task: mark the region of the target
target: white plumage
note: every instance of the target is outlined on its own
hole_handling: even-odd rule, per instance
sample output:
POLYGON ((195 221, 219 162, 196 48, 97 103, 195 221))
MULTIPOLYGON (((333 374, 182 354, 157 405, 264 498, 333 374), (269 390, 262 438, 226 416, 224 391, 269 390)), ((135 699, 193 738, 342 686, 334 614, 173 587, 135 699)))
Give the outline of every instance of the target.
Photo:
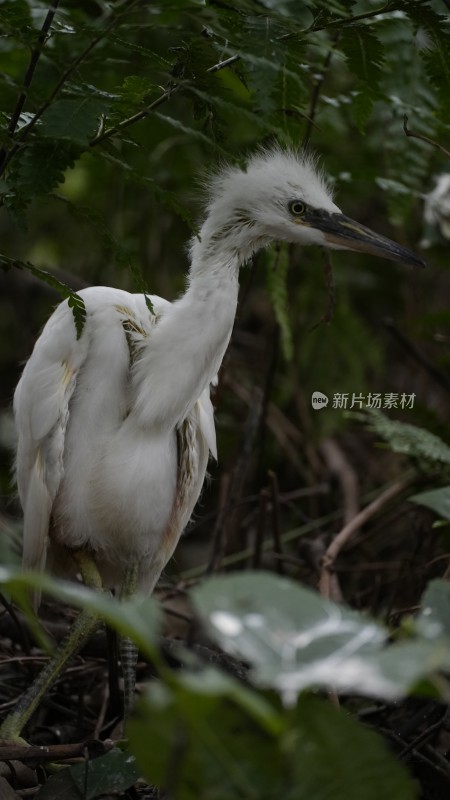
POLYGON ((304 244, 320 244, 337 248, 358 249, 417 264, 419 259, 403 248, 344 217, 332 200, 330 188, 310 158, 299 158, 293 153, 273 149, 252 157, 246 171, 228 166, 210 180, 205 220, 191 247, 191 265, 187 291, 175 304, 152 296, 153 315, 142 296, 107 287, 94 287, 79 292, 87 308, 87 320, 80 339, 76 339, 74 320, 66 301, 59 306, 48 321, 25 368, 15 394, 14 407, 18 435, 17 480, 24 516, 24 566, 43 570, 48 554, 57 569, 71 570, 71 561, 64 549, 89 548, 107 585, 120 588, 126 567, 132 560, 139 563, 139 588, 150 593, 192 513, 203 484, 209 451, 216 457, 215 431, 209 387, 219 368, 231 334, 237 304, 239 267, 257 250, 275 239, 304 244))
MULTIPOLYGON (((309 203, 337 213, 325 183, 310 160, 299 161, 293 154, 274 151, 252 158, 247 171, 227 167, 211 181, 205 222, 191 248, 192 261, 187 292, 174 304, 157 297, 150 297, 155 313, 150 312, 143 296, 101 286, 81 291, 88 315, 81 337, 77 341, 72 313, 64 301, 49 319, 26 366, 15 393, 14 408, 18 436, 17 481, 24 517, 23 563, 26 568, 42 570, 48 561, 57 572, 71 573, 78 571, 67 550, 87 547, 93 554, 106 585, 120 589, 126 566, 133 560, 139 561, 139 589, 150 593, 191 515, 204 481, 209 451, 216 457, 215 432, 209 386, 220 366, 231 332, 237 304, 239 266, 257 249, 275 238, 291 240, 300 233, 287 212, 286 199, 301 197, 309 203), (180 451, 182 425, 192 427, 190 452, 180 451)), ((323 243, 323 233, 305 228, 302 240, 323 243)))
MULTIPOLYGON (((43 570, 48 559, 56 569, 74 573, 78 567, 70 552, 80 549, 94 559, 106 586, 121 589, 131 573, 128 589, 133 588, 136 572, 138 588, 150 593, 190 517, 201 490, 210 453, 216 456, 215 428, 209 392, 229 342, 236 311, 239 267, 257 250, 275 240, 363 251, 417 266, 424 263, 410 251, 343 216, 333 201, 329 188, 312 160, 276 149, 253 156, 245 170, 227 166, 210 181, 204 224, 191 245, 191 265, 186 293, 174 303, 152 296, 154 315, 148 310, 144 296, 100 286, 80 291, 88 313, 82 336, 77 340, 72 312, 64 301, 48 321, 25 368, 15 394, 14 408, 18 439, 16 467, 19 493, 24 512, 24 567, 43 570)), ((50 682, 80 642, 83 619, 60 657, 49 663, 37 689, 32 687, 0 729, 4 736, 17 736, 50 682)), ((129 708, 134 684, 130 671, 124 704, 129 708)))
MULTIPOLYGON (((166 371, 155 333, 175 307, 160 298, 152 297, 155 316, 150 313, 143 296, 105 287, 95 287, 81 291, 88 317, 81 338, 77 341, 72 313, 66 302, 60 305, 49 320, 25 368, 15 394, 14 409, 18 433, 17 476, 19 494, 24 511, 24 567, 43 570, 48 550, 55 569, 76 572, 76 566, 60 547, 92 549, 106 586, 120 588, 126 567, 132 560, 139 559, 139 586, 145 592, 151 591, 191 514, 203 484, 209 450, 216 456, 214 421, 208 386, 211 375, 202 376, 205 386, 189 406, 178 390, 183 364, 174 371, 166 371), (187 489, 180 485, 176 434, 183 422, 194 427, 191 451, 183 457, 188 460, 190 484, 187 489), (170 391, 165 407, 157 408, 161 385, 170 391), (175 503, 177 491, 183 495, 183 504, 175 503), (145 403, 146 390, 155 403, 145 403)), ((185 361, 184 368, 190 371, 190 364, 185 361)))

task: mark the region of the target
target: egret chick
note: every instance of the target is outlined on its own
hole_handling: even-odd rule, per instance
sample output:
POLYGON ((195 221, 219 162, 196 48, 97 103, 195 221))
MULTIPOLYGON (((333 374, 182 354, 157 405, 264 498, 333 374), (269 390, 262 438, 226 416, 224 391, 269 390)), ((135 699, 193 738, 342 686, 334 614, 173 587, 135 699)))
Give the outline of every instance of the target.
MULTIPOLYGON (((88 313, 81 337, 77 339, 72 313, 66 301, 60 304, 47 323, 24 370, 14 396, 14 411, 18 438, 16 468, 18 490, 24 513, 23 568, 43 571, 46 565, 66 575, 81 573, 86 582, 127 596, 135 591, 150 594, 191 515, 203 485, 210 452, 216 458, 216 440, 210 386, 219 369, 231 335, 237 305, 239 268, 256 252, 274 240, 358 251, 420 267, 424 262, 407 249, 344 216, 334 202, 329 187, 311 159, 276 149, 258 153, 249 160, 246 170, 226 166, 210 183, 205 216, 199 235, 192 240, 187 290, 174 304, 152 295, 153 314, 148 308, 144 296, 106 287, 93 287, 80 292, 88 313)), ((50 684, 98 622, 83 612, 73 626, 72 631, 0 729, 2 738, 17 738, 50 684)), ((125 712, 129 712, 134 690, 133 667, 125 668, 125 712)))

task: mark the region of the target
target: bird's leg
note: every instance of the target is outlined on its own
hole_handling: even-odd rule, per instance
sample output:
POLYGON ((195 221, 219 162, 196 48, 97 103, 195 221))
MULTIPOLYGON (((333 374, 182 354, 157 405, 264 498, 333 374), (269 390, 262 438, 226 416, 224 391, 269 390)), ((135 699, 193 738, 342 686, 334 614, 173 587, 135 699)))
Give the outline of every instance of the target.
MULTIPOLYGON (((47 691, 63 670, 68 662, 80 649, 99 624, 98 616, 87 611, 81 611, 65 638, 60 642, 53 655, 28 689, 18 701, 13 712, 8 715, 0 727, 0 738, 7 740, 20 740, 20 733, 42 700, 47 691)), ((103 591, 102 581, 93 557, 85 551, 80 550, 73 553, 84 582, 88 586, 99 591, 103 591)))
MULTIPOLYGON (((124 688, 124 721, 129 717, 134 701, 137 662, 138 658, 138 648, 134 642, 128 637, 122 636, 120 639, 120 650, 124 688)), ((134 561, 128 566, 122 588, 120 598, 122 600, 129 598, 137 591, 139 566, 137 561, 134 561)))

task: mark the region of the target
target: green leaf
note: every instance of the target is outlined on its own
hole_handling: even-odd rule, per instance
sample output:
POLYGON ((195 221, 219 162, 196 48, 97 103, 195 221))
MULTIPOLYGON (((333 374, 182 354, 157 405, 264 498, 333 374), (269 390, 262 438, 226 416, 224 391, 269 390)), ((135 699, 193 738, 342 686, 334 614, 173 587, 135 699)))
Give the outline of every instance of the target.
POLYGON ((87 762, 75 765, 70 767, 71 776, 81 795, 86 800, 93 800, 101 795, 122 793, 134 785, 139 778, 141 773, 137 766, 135 757, 128 752, 114 748, 105 754, 87 762))
POLYGON ((450 486, 446 486, 438 489, 427 491, 414 495, 409 498, 409 501, 422 505, 432 510, 440 517, 449 521, 450 521, 450 486))
POLYGON ((18 192, 27 201, 36 196, 45 194, 64 181, 64 171, 73 166, 79 154, 78 150, 72 143, 59 141, 36 140, 19 153, 14 162, 14 166, 8 177, 8 183, 10 188, 18 192))
POLYGON ((380 626, 361 615, 326 600, 316 593, 289 581, 266 573, 255 572, 244 576, 234 575, 210 579, 192 593, 195 605, 201 615, 207 618, 210 629, 223 648, 251 663, 255 681, 261 685, 273 687, 291 700, 305 688, 323 686, 339 689, 382 694, 386 691, 384 677, 364 670, 364 656, 378 652, 386 640, 386 631, 380 626))
POLYGON ((55 101, 42 117, 39 129, 41 135, 60 140, 66 140, 81 146, 87 146, 97 130, 101 116, 107 111, 110 105, 105 98, 88 96, 75 99, 64 99, 55 101))
MULTIPOLYGON (((447 637, 447 645, 450 650, 450 582, 442 580, 433 580, 429 584, 421 600, 421 609, 416 621, 416 627, 420 634, 425 638, 434 640, 443 637, 447 637)), ((450 664, 450 652, 449 653, 448 660, 450 664)))
MULTIPOLYGON (((144 696, 137 704, 135 717, 128 724, 129 745, 144 775, 150 783, 164 787, 169 795, 181 800, 251 800, 272 800, 277 797, 285 774, 283 754, 276 746, 277 734, 271 733, 237 701, 232 680, 209 668, 196 674, 181 673, 168 685, 152 683, 144 696)), ((274 709, 271 714, 277 722, 277 730, 284 729, 278 714, 274 709)), ((242 688, 247 695, 249 690, 242 688)))
POLYGON ((355 92, 352 102, 352 114, 359 131, 364 132, 365 127, 372 113, 375 97, 375 96, 362 87, 357 91, 355 92))
POLYGON ((450 448, 442 439, 426 430, 414 425, 390 419, 379 411, 373 410, 367 417, 371 429, 383 437, 393 451, 433 464, 440 463, 450 465, 450 448))
POLYGON ((448 96, 447 89, 450 84, 450 35, 444 42, 434 34, 432 35, 433 47, 423 51, 421 54, 424 61, 427 74, 431 83, 435 86, 439 99, 444 120, 448 121, 449 117, 448 104, 448 96))
POLYGON ((57 291, 63 299, 67 299, 69 307, 72 309, 77 336, 77 340, 81 336, 86 318, 86 309, 83 299, 76 293, 71 290, 67 285, 60 281, 49 272, 34 265, 29 262, 23 262, 17 259, 12 259, 0 253, 0 267, 6 271, 12 268, 28 271, 35 276, 57 291))
POLYGON ((124 160, 104 150, 96 151, 97 156, 123 170, 126 178, 133 182, 150 190, 161 203, 180 217, 184 221, 194 234, 197 232, 197 225, 194 220, 188 209, 181 204, 176 193, 165 189, 158 185, 155 180, 135 170, 124 160))
POLYGON ((419 51, 424 63, 429 80, 436 90, 441 104, 441 110, 448 120, 448 87, 450 83, 450 29, 448 23, 448 15, 439 14, 428 5, 405 2, 401 6, 418 27, 422 27, 426 31, 428 42, 426 47, 421 47, 419 51))
POLYGON ((196 139, 205 144, 209 147, 212 148, 224 158, 227 158, 228 154, 225 150, 218 145, 217 142, 200 131, 186 125, 179 120, 158 112, 154 112, 153 116, 157 118, 179 131, 181 131, 187 135, 191 139, 196 139))
POLYGON ((36 796, 36 800, 60 800, 62 797, 65 800, 79 800, 82 796, 79 791, 73 780, 70 769, 63 769, 62 771, 51 776, 47 779, 45 784, 41 786, 36 796))
POLYGON ((289 316, 289 304, 287 278, 288 279, 289 258, 288 247, 281 245, 268 251, 267 271, 266 276, 267 287, 272 301, 275 315, 280 329, 282 350, 286 361, 291 361, 294 353, 292 327, 289 316))
POLYGON ((150 94, 156 91, 160 94, 162 90, 154 84, 150 79, 145 76, 130 75, 126 77, 118 90, 119 97, 116 99, 115 107, 119 111, 126 115, 134 113, 144 102, 148 98, 150 94))
POLYGON ((47 593, 75 607, 87 610, 102 619, 122 635, 131 638, 146 655, 154 661, 158 659, 156 644, 156 638, 160 618, 158 606, 153 599, 136 596, 129 600, 119 601, 108 594, 95 591, 77 583, 58 580, 46 574, 34 572, 25 572, 16 568, 0 567, 0 585, 12 595, 20 601, 25 591, 30 592, 34 589, 47 593))
POLYGON ((268 119, 276 109, 277 103, 274 95, 274 91, 277 83, 277 69, 274 69, 274 64, 248 64, 246 75, 246 82, 251 92, 253 101, 256 108, 268 119))
POLYGON ((94 759, 73 765, 49 777, 36 796, 38 800, 79 800, 83 798, 90 800, 104 796, 120 795, 136 783, 140 776, 140 772, 137 768, 135 758, 128 752, 114 748, 105 754, 94 759))
POLYGON ((314 800, 378 800, 383 797, 399 800, 412 800, 417 797, 417 792, 404 767, 397 762, 382 739, 353 720, 345 712, 336 710, 330 703, 311 697, 305 697, 300 700, 295 716, 294 736, 290 743, 293 751, 294 774, 291 779, 297 790, 291 797, 314 800))
POLYGON ((196 673, 177 673, 169 685, 152 683, 138 704, 135 717, 129 723, 130 748, 148 781, 165 789, 170 796, 180 800, 272 800, 277 797, 317 800, 378 800, 381 795, 398 800, 414 800, 414 789, 405 771, 396 761, 380 738, 324 701, 304 696, 295 709, 276 710, 263 700, 268 710, 263 717, 253 713, 254 702, 247 699, 256 693, 244 687, 238 688, 246 697, 245 703, 239 700, 235 689, 237 682, 210 669, 196 673), (272 720, 270 728, 262 721, 268 718, 272 720))
POLYGON ((24 0, 4 0, 0 5, 0 24, 5 32, 12 36, 22 43, 31 44, 35 41, 38 32, 33 25, 29 4, 24 0))
POLYGON ((377 90, 382 74, 382 66, 384 58, 384 50, 383 45, 370 27, 366 25, 353 25, 344 29, 341 33, 339 44, 345 55, 350 69, 362 84, 366 84, 369 91, 377 90))
POLYGON ((373 104, 380 94, 380 81, 382 77, 382 67, 384 59, 384 49, 382 43, 368 25, 351 25, 342 31, 339 41, 339 45, 345 54, 349 68, 357 78, 357 92, 352 105, 352 112, 358 128, 362 131, 372 112, 373 104))
POLYGON ((286 579, 256 572, 251 574, 223 576, 209 580, 193 592, 194 604, 223 649, 249 662, 253 668, 251 675, 256 684, 277 690, 287 703, 293 703, 299 693, 306 689, 320 687, 335 691, 394 699, 402 696, 424 677, 431 676, 448 664, 449 653, 446 642, 408 641, 387 645, 388 631, 370 619, 343 606, 332 603, 314 592, 286 579))

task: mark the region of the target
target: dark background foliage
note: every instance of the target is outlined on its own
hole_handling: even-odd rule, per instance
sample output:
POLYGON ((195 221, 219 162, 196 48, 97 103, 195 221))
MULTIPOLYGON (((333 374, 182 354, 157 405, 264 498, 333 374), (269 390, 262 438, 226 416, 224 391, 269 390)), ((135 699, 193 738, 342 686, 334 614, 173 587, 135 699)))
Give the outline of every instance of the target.
MULTIPOLYGON (((450 335, 448 243, 438 227, 424 223, 423 202, 439 175, 448 171, 448 154, 434 145, 449 146, 450 34, 447 3, 438 0, 333 2, 176 0, 156 4, 141 0, 60 2, 53 16, 46 1, 4 0, 0 4, 0 118, 1 174, 0 371, 1 525, 10 536, 3 537, 4 560, 14 560, 21 515, 10 486, 12 432, 11 399, 20 370, 59 295, 44 269, 73 292, 90 284, 103 284, 175 298, 182 292, 188 263, 186 245, 202 212, 202 182, 224 161, 241 163, 257 147, 274 143, 312 150, 333 182, 337 203, 345 213, 419 252, 427 240, 428 269, 417 271, 357 254, 335 253, 331 261, 318 249, 276 248, 260 254, 242 272, 239 312, 215 396, 219 455, 189 531, 169 569, 173 582, 219 568, 263 565, 315 585, 330 535, 389 481, 402 479, 411 462, 378 446, 381 437, 331 402, 336 393, 350 395, 346 411, 362 409, 350 399, 375 393, 416 395, 412 409, 390 409, 389 416, 426 429, 448 441, 449 339, 450 335), (331 397, 327 410, 313 411, 310 396, 316 389, 331 397), (404 114, 410 131, 422 138, 405 136, 404 114), (266 556, 257 544, 266 537, 266 556)), ((356 607, 366 608, 392 622, 416 604, 429 579, 443 574, 447 564, 447 530, 432 528, 433 515, 399 500, 382 518, 358 534, 337 568, 342 595, 356 607)), ((419 468, 419 489, 439 486, 443 481, 442 460, 419 468)))

